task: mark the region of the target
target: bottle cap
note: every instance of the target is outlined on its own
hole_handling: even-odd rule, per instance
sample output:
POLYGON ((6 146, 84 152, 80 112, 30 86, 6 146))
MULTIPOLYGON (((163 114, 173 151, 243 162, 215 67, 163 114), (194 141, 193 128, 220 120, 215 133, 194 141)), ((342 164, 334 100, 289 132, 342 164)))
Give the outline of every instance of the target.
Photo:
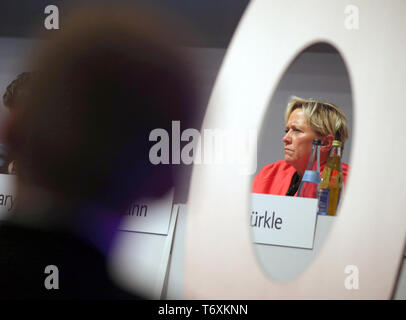
POLYGON ((314 145, 321 145, 321 140, 317 139, 314 139, 312 143, 314 145))
POLYGON ((335 140, 332 142, 332 146, 337 147, 341 147, 342 145, 341 141, 337 140, 335 140))

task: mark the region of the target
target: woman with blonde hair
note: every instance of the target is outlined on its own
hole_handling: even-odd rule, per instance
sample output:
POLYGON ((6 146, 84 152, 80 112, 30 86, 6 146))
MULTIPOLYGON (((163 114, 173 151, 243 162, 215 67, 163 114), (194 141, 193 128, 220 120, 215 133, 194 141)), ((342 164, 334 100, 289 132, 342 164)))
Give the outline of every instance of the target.
MULTIPOLYGON (((313 139, 317 139, 321 140, 320 162, 320 170, 323 170, 328 158, 334 140, 339 140, 342 144, 342 150, 348 137, 348 131, 347 120, 342 110, 337 106, 333 104, 312 99, 305 99, 294 97, 289 102, 285 114, 285 134, 282 140, 284 144, 284 159, 265 166, 254 178, 252 190, 253 193, 273 194, 278 195, 297 196, 297 191, 308 162, 311 152, 313 139)), ((346 180, 349 166, 342 162, 343 176, 344 183, 346 180)))

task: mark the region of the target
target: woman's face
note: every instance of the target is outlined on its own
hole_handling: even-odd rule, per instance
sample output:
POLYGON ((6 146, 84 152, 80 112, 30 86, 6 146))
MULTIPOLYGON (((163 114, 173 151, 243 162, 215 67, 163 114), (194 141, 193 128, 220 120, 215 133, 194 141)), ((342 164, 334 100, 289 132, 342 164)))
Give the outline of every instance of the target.
POLYGON ((294 167, 300 175, 303 175, 312 150, 312 140, 319 137, 308 124, 301 108, 297 108, 292 112, 286 124, 285 135, 282 140, 284 144, 284 157, 285 161, 294 167))

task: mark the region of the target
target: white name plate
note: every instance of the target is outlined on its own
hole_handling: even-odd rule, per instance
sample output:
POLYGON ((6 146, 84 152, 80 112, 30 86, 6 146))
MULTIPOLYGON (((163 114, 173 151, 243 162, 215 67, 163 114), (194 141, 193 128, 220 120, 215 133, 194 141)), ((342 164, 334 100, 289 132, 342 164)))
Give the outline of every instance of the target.
POLYGON ((169 225, 171 216, 174 195, 174 191, 172 190, 162 198, 157 200, 140 200, 132 204, 125 214, 126 216, 119 230, 159 234, 166 235, 168 234, 169 225))
POLYGON ((0 174, 0 219, 5 219, 8 215, 12 213, 16 205, 16 176, 7 174, 0 174))
POLYGON ((250 225, 253 232, 253 238, 255 243, 267 244, 312 249, 314 240, 316 218, 317 216, 317 199, 260 194, 252 194, 250 225))

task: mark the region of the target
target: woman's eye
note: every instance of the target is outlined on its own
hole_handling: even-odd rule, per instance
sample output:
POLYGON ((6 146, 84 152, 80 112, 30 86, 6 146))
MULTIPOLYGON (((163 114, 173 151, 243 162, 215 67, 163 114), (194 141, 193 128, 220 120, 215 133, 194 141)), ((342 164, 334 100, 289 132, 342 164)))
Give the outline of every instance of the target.
MULTIPOLYGON (((293 130, 295 132, 302 132, 302 130, 295 128, 291 128, 292 131, 293 130)), ((286 129, 284 130, 285 134, 289 132, 290 130, 290 129, 286 129)))

